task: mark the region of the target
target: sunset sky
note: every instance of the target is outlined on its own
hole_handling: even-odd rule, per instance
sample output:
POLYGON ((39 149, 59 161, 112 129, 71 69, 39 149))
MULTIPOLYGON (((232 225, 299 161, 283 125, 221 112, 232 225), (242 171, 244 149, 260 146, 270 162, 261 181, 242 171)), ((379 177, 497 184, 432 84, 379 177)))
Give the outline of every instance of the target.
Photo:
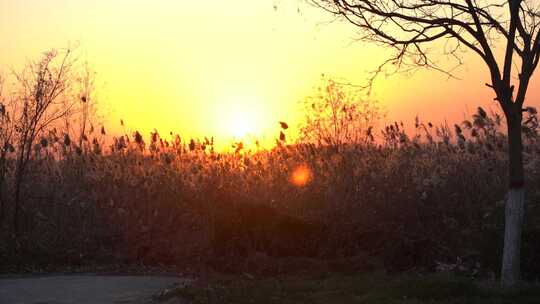
MULTIPOLYGON (((282 120, 294 126, 301 116, 298 102, 313 92, 323 74, 357 83, 363 83, 368 71, 373 70, 389 52, 375 46, 354 42, 355 30, 347 24, 329 22, 331 17, 298 1, 250 0, 206 0, 190 1, 168 0, 139 1, 135 0, 0 0, 0 70, 8 74, 11 68, 17 70, 29 60, 38 58, 40 53, 48 49, 79 45, 78 50, 98 73, 98 93, 108 124, 115 129, 121 117, 128 128, 149 132, 155 127, 163 132, 174 130, 190 136, 213 135, 219 137, 242 136, 245 129, 259 136, 274 137, 282 120)), ((461 120, 466 111, 472 112, 479 105, 495 107, 491 91, 483 85, 488 81, 486 70, 473 55, 466 57, 466 64, 456 73, 463 80, 450 80, 444 75, 434 72, 419 72, 411 76, 380 77, 371 98, 378 100, 386 109, 390 120, 399 119, 410 121, 417 115, 436 122, 461 120)), ((532 83, 528 97, 529 104, 539 106, 540 90, 537 75, 532 83)))

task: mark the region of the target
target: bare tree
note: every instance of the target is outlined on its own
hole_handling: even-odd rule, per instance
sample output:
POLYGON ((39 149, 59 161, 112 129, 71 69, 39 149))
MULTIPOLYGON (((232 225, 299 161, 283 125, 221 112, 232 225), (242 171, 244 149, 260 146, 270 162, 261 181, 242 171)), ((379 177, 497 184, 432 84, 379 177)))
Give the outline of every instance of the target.
POLYGON ((0 225, 3 221, 5 216, 6 208, 4 194, 4 184, 8 170, 7 165, 7 157, 10 152, 13 152, 12 140, 14 131, 13 124, 11 117, 10 109, 13 109, 12 102, 6 100, 6 98, 3 94, 4 84, 4 78, 0 76, 0 225))
POLYGON ((507 121, 509 164, 509 188, 508 199, 506 203, 504 245, 501 275, 501 282, 504 287, 516 286, 520 278, 520 259, 521 237, 525 205, 525 191, 522 136, 521 132, 523 106, 531 77, 537 66, 540 58, 540 4, 534 0, 307 0, 311 3, 336 16, 349 22, 360 30, 361 40, 377 43, 394 49, 395 53, 378 68, 379 73, 389 64, 398 68, 408 68, 427 67, 451 74, 451 70, 443 68, 437 64, 433 53, 428 52, 428 46, 438 46, 444 54, 453 56, 461 64, 462 50, 471 50, 478 55, 489 69, 490 82, 486 84, 494 91, 497 101, 503 110, 507 121))
POLYGON ((309 142, 316 142, 320 144, 337 146, 344 144, 366 144, 374 138, 372 132, 374 125, 383 115, 382 111, 376 102, 368 99, 362 98, 358 89, 349 85, 337 82, 331 79, 323 78, 322 86, 318 88, 317 94, 311 96, 304 100, 305 120, 302 125, 300 131, 302 139, 309 142))
POLYGON ((80 113, 78 121, 79 126, 79 147, 83 148, 83 141, 88 141, 87 134, 93 132, 94 125, 99 119, 97 112, 96 81, 96 74, 88 62, 86 62, 78 78, 79 86, 79 94, 78 98, 79 102, 79 109, 80 113))
POLYGON ((39 135, 49 126, 69 113, 71 107, 63 98, 70 85, 70 70, 73 64, 71 57, 71 49, 63 52, 53 51, 46 52, 40 61, 29 64, 23 72, 15 75, 20 86, 19 103, 20 108, 15 119, 16 143, 16 151, 17 155, 15 173, 14 192, 14 205, 13 226, 16 237, 19 233, 21 228, 19 224, 21 205, 21 188, 34 145, 39 135))
POLYGON ((71 98, 63 98, 64 109, 69 109, 69 113, 63 116, 64 131, 75 140, 74 145, 77 152, 82 153, 89 148, 88 135, 94 132, 93 126, 99 119, 97 112, 96 81, 96 74, 87 60, 83 65, 78 65, 70 70, 72 70, 70 82, 70 92, 64 92, 71 98))

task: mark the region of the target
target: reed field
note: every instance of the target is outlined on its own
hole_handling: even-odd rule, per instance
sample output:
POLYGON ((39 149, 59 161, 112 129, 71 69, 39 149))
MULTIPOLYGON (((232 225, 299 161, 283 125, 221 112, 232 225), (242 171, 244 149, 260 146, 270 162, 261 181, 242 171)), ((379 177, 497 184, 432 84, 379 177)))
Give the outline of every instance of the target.
MULTIPOLYGON (((23 102, 27 114, 39 111, 39 95, 26 94, 34 99, 11 97, 4 90, 2 112, 1 194, 0 266, 3 271, 47 269, 64 266, 109 265, 185 266, 200 265, 217 271, 276 274, 316 269, 346 271, 434 272, 451 271, 474 277, 493 278, 498 275, 503 239, 505 194, 507 187, 507 141, 500 114, 479 108, 469 119, 454 125, 423 121, 387 123, 369 103, 355 104, 343 87, 330 81, 310 102, 300 136, 293 135, 284 121, 274 147, 266 148, 236 142, 233 148, 225 151, 216 148, 213 138, 184 138, 181 134, 141 133, 111 134, 97 121, 92 121, 84 107, 71 113, 84 128, 64 128, 62 122, 38 128, 33 137, 22 137, 28 114, 9 115, 13 105, 22 100, 34 100, 34 108, 23 102), (338 103, 329 106, 320 100, 332 100, 338 103), (325 125, 329 116, 334 125, 325 125), (325 114, 334 108, 334 116, 325 114)), ((527 221, 524 228, 522 269, 526 278, 535 280, 540 271, 537 260, 540 247, 540 136, 536 109, 527 108, 523 126, 524 152, 527 181, 527 221)), ((35 94, 41 77, 43 92, 54 93, 54 78, 47 77, 47 57, 37 65, 37 79, 29 88, 35 94)), ((50 74, 65 76, 58 68, 50 74)))

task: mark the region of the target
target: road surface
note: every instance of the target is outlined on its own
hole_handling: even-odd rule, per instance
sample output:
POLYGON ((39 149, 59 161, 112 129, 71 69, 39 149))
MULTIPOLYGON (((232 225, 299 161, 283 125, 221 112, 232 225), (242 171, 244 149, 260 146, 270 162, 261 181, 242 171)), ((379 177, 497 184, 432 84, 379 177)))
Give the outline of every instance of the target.
MULTIPOLYGON (((134 276, 110 276, 88 275, 62 275, 58 276, 23 277, 17 278, 0 278, 0 304, 139 304, 152 303, 153 296, 167 289, 181 284, 185 284, 186 280, 178 277, 134 276)), ((163 303, 186 303, 176 299, 172 299, 163 303)))

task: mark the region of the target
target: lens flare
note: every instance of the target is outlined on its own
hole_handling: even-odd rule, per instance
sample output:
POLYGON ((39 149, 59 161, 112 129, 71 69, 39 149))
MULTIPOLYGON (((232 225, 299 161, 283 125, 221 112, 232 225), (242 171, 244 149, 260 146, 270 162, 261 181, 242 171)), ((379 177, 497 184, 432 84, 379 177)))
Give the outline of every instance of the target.
POLYGON ((313 175, 311 169, 306 165, 300 165, 293 170, 290 179, 292 184, 296 186, 301 187, 305 186, 309 183, 310 183, 313 177, 313 175))

